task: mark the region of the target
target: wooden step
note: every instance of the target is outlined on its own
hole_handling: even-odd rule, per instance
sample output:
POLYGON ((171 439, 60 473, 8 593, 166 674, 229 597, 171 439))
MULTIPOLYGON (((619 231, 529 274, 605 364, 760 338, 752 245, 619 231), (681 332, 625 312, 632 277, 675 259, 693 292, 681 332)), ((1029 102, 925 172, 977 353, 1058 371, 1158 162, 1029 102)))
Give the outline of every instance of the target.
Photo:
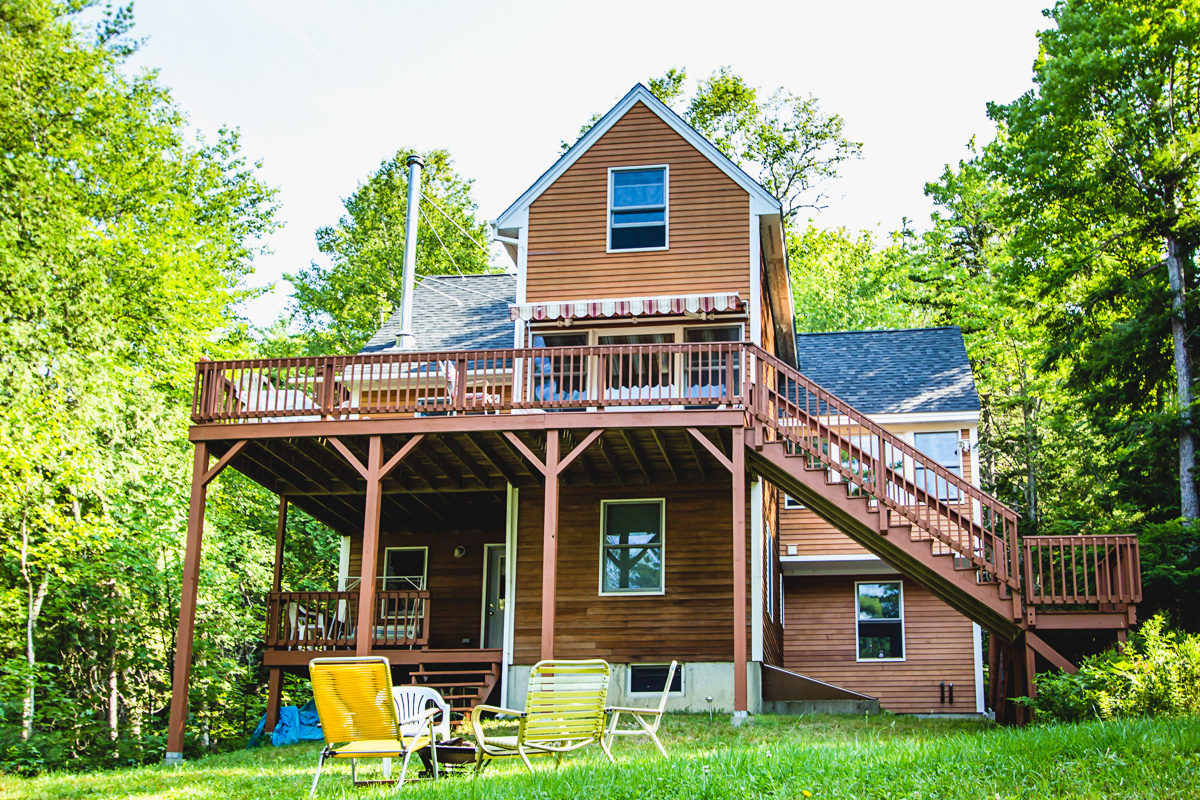
POLYGON ((482 667, 476 663, 462 665, 440 664, 432 667, 422 664, 408 676, 411 684, 435 689, 442 695, 454 714, 464 717, 476 706, 486 701, 500 677, 500 665, 493 662, 482 667))

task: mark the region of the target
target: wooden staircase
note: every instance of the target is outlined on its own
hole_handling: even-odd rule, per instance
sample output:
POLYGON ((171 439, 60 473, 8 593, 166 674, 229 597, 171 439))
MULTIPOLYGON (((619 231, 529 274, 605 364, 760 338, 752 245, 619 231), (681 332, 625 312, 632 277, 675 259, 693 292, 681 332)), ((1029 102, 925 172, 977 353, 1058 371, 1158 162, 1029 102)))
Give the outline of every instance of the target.
POLYGON ((1136 537, 1018 537, 1017 513, 760 348, 752 347, 747 382, 747 465, 829 522, 843 533, 991 633, 992 702, 998 713, 1023 722, 1023 709, 1006 701, 1010 697, 1034 693, 1035 653, 1064 668, 1074 668, 1033 629, 1123 628, 1134 621, 1134 605, 1141 599, 1136 537))
POLYGON ((437 690, 450 706, 452 714, 465 718, 475 706, 485 702, 500 679, 500 664, 495 662, 480 662, 459 664, 420 664, 409 676, 409 682, 414 685, 426 686, 437 690))

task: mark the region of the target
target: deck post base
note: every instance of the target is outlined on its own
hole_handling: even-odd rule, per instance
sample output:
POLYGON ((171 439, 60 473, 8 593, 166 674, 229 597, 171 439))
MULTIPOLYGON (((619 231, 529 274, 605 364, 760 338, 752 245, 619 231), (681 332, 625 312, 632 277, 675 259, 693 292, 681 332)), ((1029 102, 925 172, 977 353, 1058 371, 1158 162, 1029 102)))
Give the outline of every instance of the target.
POLYGON ((165 753, 164 759, 164 763, 168 765, 178 766, 183 764, 184 760, 182 752, 173 752, 169 751, 165 753))

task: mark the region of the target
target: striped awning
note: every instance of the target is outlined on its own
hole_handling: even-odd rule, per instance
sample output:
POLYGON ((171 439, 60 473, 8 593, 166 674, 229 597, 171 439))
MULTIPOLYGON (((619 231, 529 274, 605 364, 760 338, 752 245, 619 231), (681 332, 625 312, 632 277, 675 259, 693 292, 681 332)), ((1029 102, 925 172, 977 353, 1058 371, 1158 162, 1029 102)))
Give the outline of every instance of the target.
POLYGON ((721 293, 628 298, 615 298, 561 302, 510 304, 510 319, 530 321, 675 315, 738 311, 744 310, 744 304, 738 293, 721 293))

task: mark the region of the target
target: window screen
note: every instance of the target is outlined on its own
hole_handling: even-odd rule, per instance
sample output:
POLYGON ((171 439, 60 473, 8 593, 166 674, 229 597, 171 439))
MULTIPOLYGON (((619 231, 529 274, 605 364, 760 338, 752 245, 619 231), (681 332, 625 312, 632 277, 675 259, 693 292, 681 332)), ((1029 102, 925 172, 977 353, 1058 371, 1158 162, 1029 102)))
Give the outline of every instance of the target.
POLYGON ((611 195, 609 245, 610 250, 666 248, 667 224, 666 168, 647 169, 615 170, 611 172, 611 195))

